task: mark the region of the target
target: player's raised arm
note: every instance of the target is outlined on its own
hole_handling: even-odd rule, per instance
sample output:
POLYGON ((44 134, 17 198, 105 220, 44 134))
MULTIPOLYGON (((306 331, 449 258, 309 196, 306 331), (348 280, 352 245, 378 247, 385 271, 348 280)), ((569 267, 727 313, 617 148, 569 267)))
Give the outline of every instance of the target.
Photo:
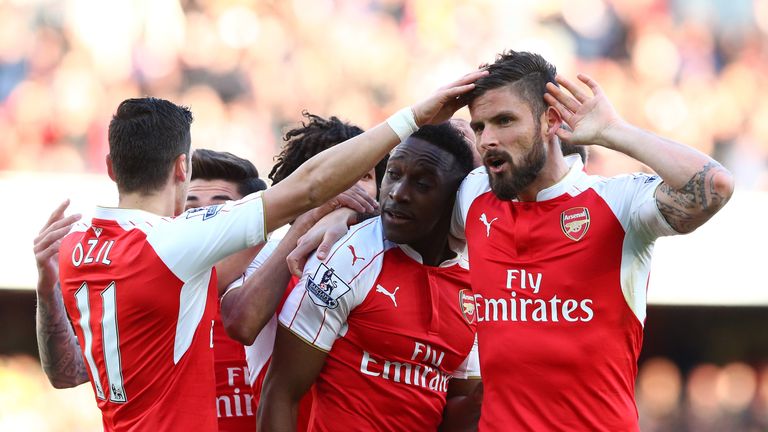
POLYGON ((58 253, 61 240, 69 231, 74 223, 81 218, 79 214, 64 217, 64 213, 69 204, 68 199, 54 211, 34 242, 34 251, 39 274, 36 291, 37 297, 36 330, 41 364, 48 379, 55 388, 67 388, 74 387, 88 381, 88 376, 75 334, 67 317, 58 280, 58 253))
POLYGON ((311 208, 316 207, 348 188, 366 173, 394 147, 423 125, 440 123, 449 119, 463 104, 457 97, 474 88, 474 81, 488 73, 485 71, 477 71, 466 75, 453 83, 436 91, 433 95, 409 108, 403 109, 382 123, 363 133, 320 153, 305 163, 294 173, 278 184, 264 192, 264 201, 267 232, 287 223, 297 215, 311 208))
POLYGON ((557 81, 567 92, 551 83, 547 85, 545 100, 559 111, 564 121, 573 130, 560 129, 556 134, 570 144, 583 145, 600 145, 626 154, 647 165, 662 177, 664 182, 656 191, 656 201, 660 211, 670 225, 679 233, 691 232, 703 224, 725 205, 733 193, 734 183, 732 174, 715 160, 693 148, 656 135, 628 123, 619 116, 596 81, 584 74, 578 74, 579 80, 587 86, 588 90, 561 76, 557 76, 557 81))

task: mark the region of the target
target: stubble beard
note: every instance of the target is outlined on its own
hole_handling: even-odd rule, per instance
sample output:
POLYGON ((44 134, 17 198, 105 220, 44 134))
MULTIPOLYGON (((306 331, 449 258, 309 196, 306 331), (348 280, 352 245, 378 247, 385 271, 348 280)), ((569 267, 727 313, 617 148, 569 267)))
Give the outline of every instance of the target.
POLYGON ((546 154, 544 148, 544 144, 541 136, 537 135, 536 140, 528 153, 524 157, 521 165, 517 166, 514 162, 510 154, 505 151, 499 150, 489 150, 486 154, 490 153, 495 157, 502 158, 507 162, 508 166, 506 170, 499 174, 493 174, 488 170, 489 183, 494 194, 501 200, 510 200, 518 198, 521 191, 532 184, 537 177, 544 166, 546 161, 546 154))

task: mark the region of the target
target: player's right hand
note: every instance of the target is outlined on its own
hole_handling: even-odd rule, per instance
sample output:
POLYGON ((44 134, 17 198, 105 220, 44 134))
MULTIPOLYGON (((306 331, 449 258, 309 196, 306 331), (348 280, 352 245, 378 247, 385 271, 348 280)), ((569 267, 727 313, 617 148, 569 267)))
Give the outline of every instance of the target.
POLYGON ((460 97, 473 89, 475 85, 474 82, 480 78, 488 74, 488 70, 479 70, 465 75, 458 80, 441 88, 428 98, 412 106, 413 111, 416 123, 419 127, 426 125, 435 125, 449 120, 458 109, 466 104, 460 97))
POLYGON ((55 283, 58 279, 58 252, 61 244, 61 240, 68 234, 73 224, 81 218, 81 214, 73 214, 64 218, 64 213, 71 202, 67 199, 58 206, 53 212, 46 223, 40 231, 38 236, 34 240, 34 245, 33 249, 40 278, 38 285, 40 287, 49 287, 52 289, 55 283))

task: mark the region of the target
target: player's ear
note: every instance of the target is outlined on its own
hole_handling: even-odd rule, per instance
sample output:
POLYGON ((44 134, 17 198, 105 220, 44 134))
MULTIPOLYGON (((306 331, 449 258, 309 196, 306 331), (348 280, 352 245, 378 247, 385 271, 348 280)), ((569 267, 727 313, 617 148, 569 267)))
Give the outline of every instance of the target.
POLYGON ((110 154, 107 154, 105 158, 105 162, 107 167, 108 174, 111 180, 115 182, 116 182, 116 177, 114 171, 113 165, 110 154))
POLYGON ((543 116, 542 127, 546 136, 550 138, 556 134, 556 133, 561 127, 563 123, 562 117, 557 109, 551 106, 547 106, 545 111, 542 116, 543 116))
POLYGON ((182 153, 175 159, 173 167, 173 177, 175 181, 182 182, 186 181, 191 173, 191 166, 188 162, 187 155, 182 153))

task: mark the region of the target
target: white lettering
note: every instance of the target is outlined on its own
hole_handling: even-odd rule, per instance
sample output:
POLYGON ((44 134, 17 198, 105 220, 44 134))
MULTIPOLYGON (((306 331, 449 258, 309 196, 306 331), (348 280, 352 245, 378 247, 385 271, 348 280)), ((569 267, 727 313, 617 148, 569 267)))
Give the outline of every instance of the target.
POLYGON ((232 413, 230 404, 229 397, 224 395, 217 397, 216 401, 217 405, 217 416, 222 418, 221 406, 222 401, 225 407, 224 416, 227 417, 231 417, 232 413))
POLYGON ((91 255, 94 249, 98 242, 98 240, 96 239, 91 239, 87 241, 87 242, 90 246, 86 254, 85 260, 84 263, 87 264, 94 262, 94 260, 91 255))
POLYGON ((531 288, 534 294, 538 294, 541 286, 542 278, 542 273, 536 272, 532 273, 528 272, 524 269, 508 269, 506 279, 506 288, 511 291, 514 287, 514 281, 519 279, 521 289, 526 289, 531 288))
POLYGON ((568 299, 563 302, 563 307, 562 312, 564 317, 566 321, 573 322, 577 321, 577 318, 572 318, 570 314, 575 310, 578 304, 576 300, 568 299))
MULTIPOLYGON (((438 368, 422 364, 394 361, 384 359, 376 360, 367 351, 363 351, 360 370, 364 374, 371 376, 378 377, 395 382, 429 389, 442 392, 447 392, 447 383, 451 379, 451 375, 444 372, 438 368), (382 364, 381 369, 376 365, 382 364)), ((420 348, 417 341, 415 345, 416 355, 429 352, 429 356, 423 354, 426 360, 433 360, 441 364, 444 355, 443 351, 438 355, 439 350, 432 349, 428 344, 422 344, 420 348)))
POLYGON ((377 372, 373 372, 368 369, 368 364, 377 364, 378 362, 373 359, 367 351, 363 351, 363 356, 361 362, 360 371, 367 375, 374 376, 378 376, 381 374, 377 372))
POLYGON ((533 313, 533 320, 539 322, 548 322, 547 315, 547 306, 544 300, 540 299, 537 299, 533 301, 537 306, 533 313))
POLYGON ((584 312, 586 312, 587 316, 586 317, 581 319, 581 321, 586 322, 591 321, 594 315, 593 311, 592 310, 588 304, 592 304, 592 300, 590 299, 585 299, 581 301, 581 307, 584 312))
POLYGON ((241 370, 242 369, 238 367, 236 368, 227 368, 228 381, 228 385, 231 386, 235 386, 234 379, 237 375, 238 377, 241 370))
POLYGON ((405 367, 405 372, 403 375, 405 379, 405 384, 411 384, 411 371, 412 367, 410 363, 393 362, 385 360, 383 368, 382 378, 386 379, 390 379, 390 369, 393 368, 394 370, 394 377, 391 379, 396 382, 401 382, 401 370, 405 367))
POLYGON ((480 294, 474 294, 478 322, 498 321, 525 322, 531 321, 538 322, 559 322, 563 320, 571 323, 576 322, 590 322, 594 317, 595 313, 592 299, 577 300, 573 299, 562 299, 556 296, 549 299, 532 298, 517 298, 516 292, 512 291, 509 299, 499 298, 485 298, 480 294), (582 314, 576 313, 581 310, 582 314))
POLYGON ((487 320, 498 321, 508 321, 507 312, 507 302, 502 299, 485 299, 485 311, 484 315, 487 320), (493 314, 493 318, 490 318, 489 308, 492 307, 493 314), (499 308, 503 309, 502 310, 501 315, 501 319, 499 319, 499 308))
POLYGON ((102 263, 106 265, 110 265, 111 261, 108 257, 109 254, 115 242, 114 240, 111 240, 107 242, 107 246, 106 251, 102 260, 102 263))
POLYGON ((82 245, 78 242, 73 249, 72 256, 72 262, 75 267, 79 267, 81 265, 83 258, 83 254, 84 256, 82 245))

